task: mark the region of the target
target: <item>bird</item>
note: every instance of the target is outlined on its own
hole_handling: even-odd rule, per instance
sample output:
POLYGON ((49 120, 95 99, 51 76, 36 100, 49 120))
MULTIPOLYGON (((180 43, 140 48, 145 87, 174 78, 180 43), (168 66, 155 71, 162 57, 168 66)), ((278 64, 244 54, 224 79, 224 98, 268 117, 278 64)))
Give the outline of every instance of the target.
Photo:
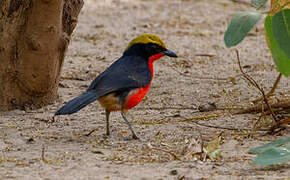
POLYGON ((97 100, 105 110, 106 118, 106 135, 110 137, 110 130, 109 117, 111 112, 116 111, 120 111, 122 117, 126 123, 132 134, 133 139, 139 139, 128 120, 126 114, 129 110, 139 104, 149 90, 153 77, 153 62, 165 56, 177 58, 176 53, 166 48, 166 46, 162 40, 156 35, 150 34, 142 34, 131 40, 121 57, 114 62, 104 71, 93 80, 87 90, 79 96, 69 101, 56 112, 55 115, 66 115, 75 113, 89 104, 97 100))

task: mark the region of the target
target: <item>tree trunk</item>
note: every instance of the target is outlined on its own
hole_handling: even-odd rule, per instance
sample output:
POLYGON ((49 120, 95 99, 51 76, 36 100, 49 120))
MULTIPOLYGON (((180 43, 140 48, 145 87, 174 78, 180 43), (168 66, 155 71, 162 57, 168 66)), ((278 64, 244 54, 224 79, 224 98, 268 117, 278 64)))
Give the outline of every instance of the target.
POLYGON ((83 5, 83 0, 0 0, 0 110, 4 110, 32 108, 38 108, 53 102, 57 96, 57 91, 61 68, 63 63, 65 53, 72 33, 77 23, 77 17, 83 5))

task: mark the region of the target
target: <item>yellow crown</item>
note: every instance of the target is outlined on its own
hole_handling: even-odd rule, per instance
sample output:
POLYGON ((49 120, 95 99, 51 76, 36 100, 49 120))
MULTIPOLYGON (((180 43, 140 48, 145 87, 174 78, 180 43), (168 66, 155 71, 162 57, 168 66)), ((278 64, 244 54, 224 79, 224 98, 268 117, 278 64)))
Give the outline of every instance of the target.
POLYGON ((142 35, 141 35, 132 40, 129 44, 126 49, 128 49, 133 45, 139 43, 145 44, 149 43, 153 43, 158 45, 166 49, 166 45, 164 43, 158 36, 150 34, 144 34, 142 35))

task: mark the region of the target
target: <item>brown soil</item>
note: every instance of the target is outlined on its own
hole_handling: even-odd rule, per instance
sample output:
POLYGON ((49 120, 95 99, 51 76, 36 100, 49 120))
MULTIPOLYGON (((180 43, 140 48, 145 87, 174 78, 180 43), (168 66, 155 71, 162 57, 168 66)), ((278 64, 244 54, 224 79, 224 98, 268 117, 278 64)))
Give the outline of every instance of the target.
MULTIPOLYGON (((235 107, 251 106, 250 101, 259 96, 259 92, 245 81, 240 75, 234 51, 227 49, 223 42, 223 35, 230 18, 234 13, 254 9, 243 3, 234 3, 228 0, 112 0, 86 1, 66 57, 59 90, 59 100, 54 104, 38 110, 16 111, 1 113, 0 128, 0 179, 149 179, 196 179, 200 178, 217 179, 247 179, 264 178, 269 179, 290 177, 289 163, 268 167, 259 166, 252 163, 253 156, 247 153, 249 149, 275 139, 289 136, 289 128, 276 135, 267 135, 261 131, 250 134, 253 125, 260 116, 256 114, 231 115, 228 110, 205 112, 198 112, 197 107, 214 101, 219 108, 231 109, 235 107), (131 111, 128 117, 141 140, 132 140, 130 133, 119 112, 111 115, 111 137, 105 139, 105 114, 99 104, 95 103, 72 115, 52 118, 55 111, 67 101, 83 92, 94 78, 120 56, 130 40, 143 33, 150 33, 158 35, 164 40, 168 47, 179 55, 178 59, 164 58, 154 64, 155 74, 151 89, 143 102, 131 111), (202 140, 205 145, 214 139, 221 135, 220 148, 222 154, 215 159, 200 159, 197 153, 202 140), (196 121, 200 124, 247 130, 241 131, 207 127, 195 124, 196 121), (88 137, 83 135, 93 129, 97 130, 88 137)), ((278 75, 265 42, 262 21, 238 47, 244 69, 268 91, 278 75)), ((285 99, 290 97, 289 80, 283 77, 276 92, 277 99, 285 99)), ((272 118, 267 116, 262 119, 262 124, 270 123, 272 118)))

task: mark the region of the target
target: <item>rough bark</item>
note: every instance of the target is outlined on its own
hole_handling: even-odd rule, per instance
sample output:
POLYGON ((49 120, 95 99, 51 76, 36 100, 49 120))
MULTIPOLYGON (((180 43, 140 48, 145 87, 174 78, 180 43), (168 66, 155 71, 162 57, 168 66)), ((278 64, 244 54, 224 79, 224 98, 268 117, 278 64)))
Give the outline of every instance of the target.
POLYGON ((77 17, 83 4, 83 0, 1 0, 0 3, 0 110, 4 110, 32 108, 37 108, 53 102, 57 96, 57 91, 60 73, 64 58, 65 53, 72 33, 77 23, 77 17))

